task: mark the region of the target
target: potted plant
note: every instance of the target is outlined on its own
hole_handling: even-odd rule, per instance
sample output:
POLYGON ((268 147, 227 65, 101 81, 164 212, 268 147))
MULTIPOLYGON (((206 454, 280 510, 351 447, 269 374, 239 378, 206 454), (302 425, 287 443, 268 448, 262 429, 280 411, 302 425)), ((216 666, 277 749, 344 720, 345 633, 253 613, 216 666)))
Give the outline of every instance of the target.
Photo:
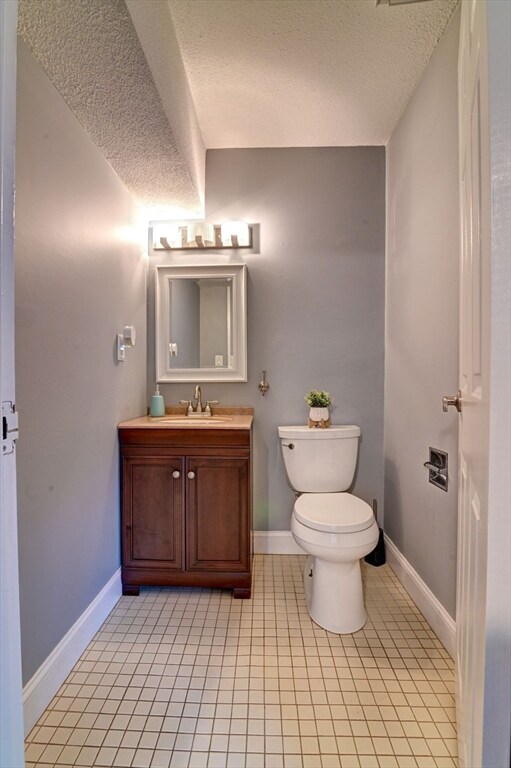
POLYGON ((332 404, 332 399, 329 392, 315 390, 311 390, 303 397, 310 407, 309 418, 309 427, 328 427, 330 424, 329 412, 328 407, 332 404))

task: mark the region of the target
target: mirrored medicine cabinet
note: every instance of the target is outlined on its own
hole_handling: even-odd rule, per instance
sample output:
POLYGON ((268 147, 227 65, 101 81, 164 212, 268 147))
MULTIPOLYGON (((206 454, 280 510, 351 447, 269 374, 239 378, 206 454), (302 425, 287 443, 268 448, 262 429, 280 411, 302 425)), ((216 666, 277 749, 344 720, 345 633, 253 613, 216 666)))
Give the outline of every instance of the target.
POLYGON ((246 265, 230 265, 187 266, 177 265, 156 266, 155 323, 156 355, 156 375, 158 383, 175 382, 232 382, 247 381, 247 323, 246 300, 246 265))

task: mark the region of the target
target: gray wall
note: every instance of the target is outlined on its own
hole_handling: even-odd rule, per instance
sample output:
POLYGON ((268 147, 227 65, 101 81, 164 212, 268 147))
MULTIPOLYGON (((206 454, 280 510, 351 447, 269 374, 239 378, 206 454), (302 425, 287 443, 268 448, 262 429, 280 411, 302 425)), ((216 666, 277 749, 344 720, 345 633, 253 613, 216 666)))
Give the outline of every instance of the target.
POLYGON ((387 233, 385 383, 385 531, 451 615, 455 612, 457 505, 457 451, 458 417, 454 409, 442 414, 441 401, 443 395, 456 392, 458 385, 458 287, 459 253, 457 76, 457 54, 459 27, 459 9, 433 56, 420 84, 387 146, 387 233), (423 462, 427 460, 430 446, 449 452, 450 487, 447 493, 430 484, 423 462))
MULTIPOLYGON (((349 148, 208 150, 206 164, 206 212, 210 222, 240 219, 260 225, 260 247, 243 255, 248 268, 248 383, 236 384, 203 384, 203 399, 219 399, 223 405, 252 405, 255 409, 254 450, 254 523, 256 529, 289 529, 293 498, 286 481, 277 434, 278 424, 306 424, 308 409, 303 397, 310 388, 327 389, 335 398, 334 423, 358 423, 362 430, 359 467, 353 492, 370 502, 383 499, 384 244, 385 215, 384 148, 349 148), (271 388, 264 399, 256 388, 266 367, 271 388)), ((193 384, 163 385, 162 390, 168 404, 193 396, 193 384)), ((154 343, 151 290, 149 294, 149 393, 154 389, 154 343)), ((151 266, 160 262, 157 256, 151 256, 151 266)))
POLYGON ((20 423, 17 461, 23 677, 28 680, 117 569, 120 561, 119 492, 116 423, 140 414, 146 405, 145 376, 146 357, 145 264, 141 247, 128 239, 127 227, 134 226, 136 211, 130 196, 75 119, 23 43, 19 48, 16 172, 16 386, 20 423), (114 363, 114 339, 126 323, 137 326, 138 342, 123 364, 114 363))

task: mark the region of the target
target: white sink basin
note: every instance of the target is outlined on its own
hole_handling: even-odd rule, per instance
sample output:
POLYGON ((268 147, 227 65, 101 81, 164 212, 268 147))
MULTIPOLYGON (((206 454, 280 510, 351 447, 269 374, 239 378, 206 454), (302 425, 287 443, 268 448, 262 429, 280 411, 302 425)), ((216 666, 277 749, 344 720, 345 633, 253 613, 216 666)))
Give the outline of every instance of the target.
POLYGON ((194 417, 171 416, 158 419, 158 423, 167 423, 171 425, 182 426, 204 425, 225 423, 231 420, 227 417, 194 417))

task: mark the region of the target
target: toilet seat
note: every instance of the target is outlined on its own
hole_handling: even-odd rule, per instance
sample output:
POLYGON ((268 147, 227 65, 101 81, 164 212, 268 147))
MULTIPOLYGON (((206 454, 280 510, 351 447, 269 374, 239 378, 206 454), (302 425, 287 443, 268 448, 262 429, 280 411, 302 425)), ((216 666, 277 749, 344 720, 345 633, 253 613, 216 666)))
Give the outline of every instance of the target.
POLYGON ((364 530, 370 527, 374 521, 373 509, 365 501, 348 493, 305 493, 298 498, 294 507, 294 514, 297 520, 305 526, 314 530, 323 531, 331 533, 351 533, 364 530))

